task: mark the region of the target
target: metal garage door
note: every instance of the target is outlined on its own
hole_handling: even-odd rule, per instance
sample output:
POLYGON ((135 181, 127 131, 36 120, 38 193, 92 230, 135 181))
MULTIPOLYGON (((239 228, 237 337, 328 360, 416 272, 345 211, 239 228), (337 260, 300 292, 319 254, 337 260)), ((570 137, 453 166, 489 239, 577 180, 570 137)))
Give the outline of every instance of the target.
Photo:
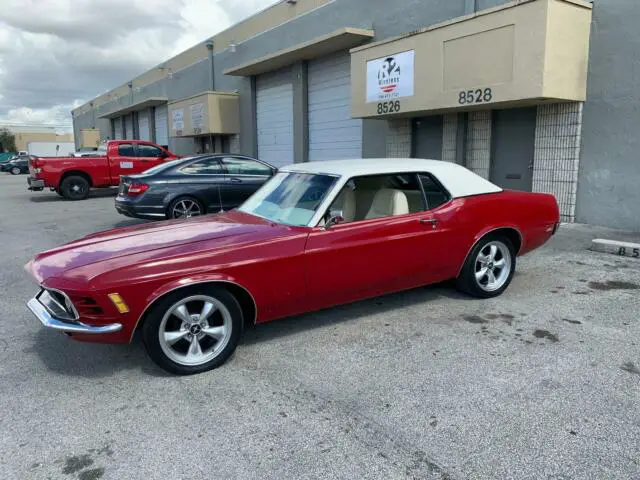
POLYGON ((140 140, 151 141, 151 137, 149 117, 149 110, 143 110, 138 113, 138 126, 139 138, 140 140))
POLYGON ((351 119, 351 98, 350 57, 345 53, 310 61, 308 67, 309 161, 351 158, 360 158, 362 154, 362 119, 351 119))
POLYGON ((130 140, 128 139, 133 139, 134 135, 133 128, 133 119, 132 115, 127 115, 124 117, 125 125, 125 139, 130 140))
POLYGON ((122 117, 118 117, 113 120, 114 132, 114 138, 115 140, 119 140, 123 139, 122 126, 122 117))
POLYGON ((155 107, 155 143, 162 146, 168 146, 168 108, 166 105, 155 107))
POLYGON ((256 77, 256 106, 257 128, 258 158, 275 166, 284 166, 294 162, 293 143, 293 89, 291 79, 291 70, 287 69, 256 77))

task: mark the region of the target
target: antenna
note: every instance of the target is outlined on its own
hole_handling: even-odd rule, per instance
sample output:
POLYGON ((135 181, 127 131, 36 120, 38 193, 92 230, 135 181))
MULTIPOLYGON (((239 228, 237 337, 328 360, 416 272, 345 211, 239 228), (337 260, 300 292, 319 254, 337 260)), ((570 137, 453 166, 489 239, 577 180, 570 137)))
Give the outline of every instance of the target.
POLYGON ((218 193, 220 210, 219 213, 224 213, 224 211, 221 198, 221 192, 220 185, 218 182, 217 187, 217 189, 218 193))

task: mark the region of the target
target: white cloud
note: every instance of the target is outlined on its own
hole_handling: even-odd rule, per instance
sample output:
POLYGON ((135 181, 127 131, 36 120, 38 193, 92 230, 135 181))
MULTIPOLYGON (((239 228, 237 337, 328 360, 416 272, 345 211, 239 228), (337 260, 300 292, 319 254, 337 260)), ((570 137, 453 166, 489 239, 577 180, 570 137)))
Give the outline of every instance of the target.
POLYGON ((240 20, 275 2, 274 0, 128 0, 2 0, 0 12, 0 120, 34 123, 71 123, 70 110, 89 99, 128 80, 176 54, 200 42, 240 20))

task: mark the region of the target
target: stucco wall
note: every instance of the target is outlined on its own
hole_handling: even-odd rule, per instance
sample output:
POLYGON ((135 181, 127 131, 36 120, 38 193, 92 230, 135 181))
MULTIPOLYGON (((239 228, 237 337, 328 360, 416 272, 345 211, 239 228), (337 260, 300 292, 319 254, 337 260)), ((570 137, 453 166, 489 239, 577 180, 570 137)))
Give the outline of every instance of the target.
POLYGON ((640 136, 637 129, 640 124, 640 41, 640 5, 635 0, 600 0, 594 3, 590 51, 587 101, 583 111, 582 142, 576 213, 578 222, 588 223, 640 231, 640 136))

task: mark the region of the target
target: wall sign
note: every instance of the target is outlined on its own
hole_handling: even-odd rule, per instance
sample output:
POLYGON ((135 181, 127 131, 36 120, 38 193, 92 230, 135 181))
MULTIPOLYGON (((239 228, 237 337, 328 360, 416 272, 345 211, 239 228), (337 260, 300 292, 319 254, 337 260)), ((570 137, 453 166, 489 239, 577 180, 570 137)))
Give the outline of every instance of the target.
POLYGON ((198 103, 190 106, 190 110, 191 126, 194 130, 198 129, 202 129, 204 122, 204 103, 198 103))
POLYGON ((367 103, 378 102, 413 96, 414 94, 414 67, 415 51, 412 50, 373 60, 367 61, 366 91, 367 89, 367 103))
POLYGON ((172 129, 177 131, 178 130, 183 130, 184 128, 184 109, 181 108, 179 109, 172 110, 172 129))

